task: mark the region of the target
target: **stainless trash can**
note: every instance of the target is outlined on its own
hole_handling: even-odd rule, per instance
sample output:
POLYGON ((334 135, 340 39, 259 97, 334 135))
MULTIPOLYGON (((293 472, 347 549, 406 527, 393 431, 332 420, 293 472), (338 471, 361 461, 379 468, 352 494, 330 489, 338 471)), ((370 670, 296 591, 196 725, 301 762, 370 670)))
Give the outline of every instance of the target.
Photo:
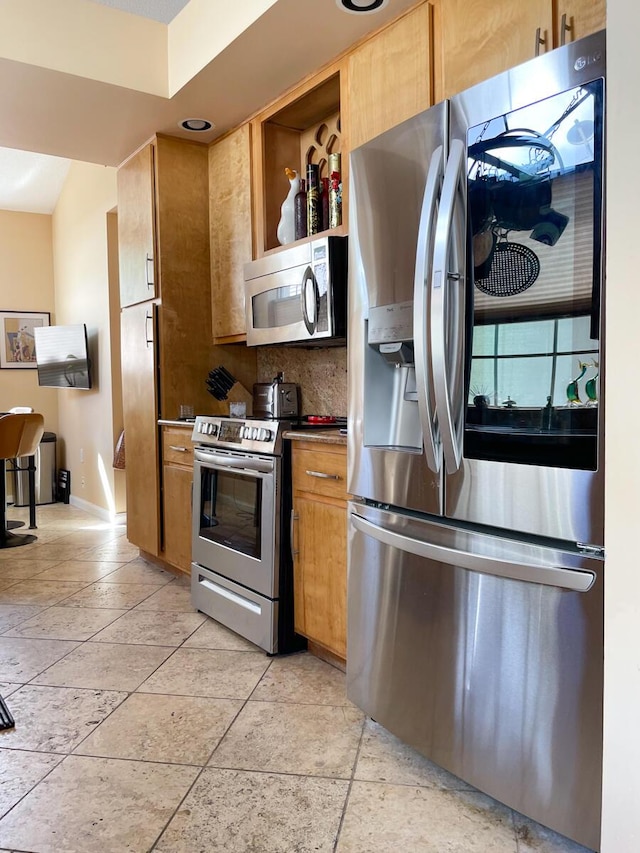
MULTIPOLYGON (((35 504, 46 504, 55 502, 56 470, 56 433, 45 431, 35 454, 35 504)), ((29 506, 29 483, 27 467, 28 467, 29 457, 20 457, 16 460, 19 470, 14 470, 14 506, 29 506)))

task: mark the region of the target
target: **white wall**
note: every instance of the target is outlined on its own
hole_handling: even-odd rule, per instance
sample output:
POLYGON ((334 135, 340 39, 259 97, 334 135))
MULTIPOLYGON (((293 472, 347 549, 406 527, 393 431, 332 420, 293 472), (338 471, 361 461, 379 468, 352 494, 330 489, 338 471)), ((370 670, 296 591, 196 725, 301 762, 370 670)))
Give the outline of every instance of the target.
POLYGON ((607 280, 606 497, 605 665, 604 732, 604 788, 602 853, 638 853, 640 847, 640 560, 637 545, 640 522, 640 395, 637 376, 640 363, 640 132, 638 46, 640 15, 637 6, 625 0, 609 0, 607 7, 608 66, 607 79, 608 106, 607 111, 607 280))
MULTIPOLYGON (((25 213, 10 211, 0 211, 0 311, 46 312, 51 314, 51 323, 55 323, 52 233, 52 219, 50 215, 25 213)), ((58 398, 56 389, 40 388, 38 384, 36 367, 24 369, 0 369, 0 411, 6 411, 15 406, 30 406, 45 417, 45 430, 56 432, 58 425, 58 398)))
POLYGON ((86 323, 88 330, 94 388, 90 391, 59 389, 59 430, 61 442, 60 455, 64 467, 71 471, 71 496, 81 505, 97 508, 111 514, 122 511, 122 489, 118 487, 116 478, 124 475, 113 470, 113 452, 118 435, 113 416, 115 394, 118 407, 119 381, 117 377, 114 390, 111 326, 120 319, 110 304, 108 214, 116 205, 116 169, 75 162, 71 167, 53 218, 53 244, 56 320, 58 324, 86 323))

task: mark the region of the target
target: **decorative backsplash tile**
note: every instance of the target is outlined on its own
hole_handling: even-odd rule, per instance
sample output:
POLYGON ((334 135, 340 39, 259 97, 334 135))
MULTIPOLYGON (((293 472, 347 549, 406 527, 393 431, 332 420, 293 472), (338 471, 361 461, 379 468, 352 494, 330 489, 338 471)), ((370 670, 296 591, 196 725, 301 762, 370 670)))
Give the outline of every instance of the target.
POLYGON ((269 382, 281 371, 284 375, 284 381, 298 383, 301 391, 301 414, 306 414, 347 416, 347 347, 332 347, 309 349, 290 347, 262 347, 258 349, 257 368, 259 382, 269 382))

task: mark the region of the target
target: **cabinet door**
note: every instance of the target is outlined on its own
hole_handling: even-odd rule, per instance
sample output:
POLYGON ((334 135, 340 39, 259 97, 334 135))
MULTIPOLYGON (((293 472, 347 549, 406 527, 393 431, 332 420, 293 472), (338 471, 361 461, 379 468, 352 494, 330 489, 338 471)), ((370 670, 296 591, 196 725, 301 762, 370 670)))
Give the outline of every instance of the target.
POLYGON ((605 28, 606 23, 605 0, 559 0, 557 5, 556 28, 556 47, 572 41, 576 40, 605 28))
POLYGON ((126 443, 127 539, 138 547, 154 556, 159 554, 159 467, 156 378, 155 330, 156 326, 154 302, 125 308, 121 315, 122 382, 124 424, 126 443))
POLYGON ((493 0, 489 3, 484 0, 446 0, 441 9, 444 96, 448 97, 532 58, 537 54, 552 49, 552 0, 529 0, 525 3, 515 3, 511 0, 493 0), (536 38, 539 30, 539 36, 543 43, 536 38))
POLYGON ((212 315, 214 343, 242 341, 246 339, 243 265, 252 259, 251 174, 251 151, 250 126, 245 124, 209 149, 209 210, 211 251, 212 315))
POLYGON ((153 145, 147 145, 119 169, 117 177, 118 207, 118 238, 121 308, 151 299, 156 296, 155 279, 155 218, 153 145))
POLYGON ((164 465, 163 469, 164 545, 164 558, 167 562, 186 573, 190 573, 192 544, 192 532, 191 528, 192 510, 192 494, 193 472, 190 468, 172 465, 164 465))
POLYGON ((294 584, 296 591, 295 629, 308 638, 315 641, 342 658, 346 659, 346 536, 347 526, 346 503, 337 505, 318 501, 299 496, 294 499, 295 512, 297 516, 296 554, 294 566, 294 584))
POLYGON ((386 130, 428 108, 432 102, 432 11, 430 3, 424 3, 383 30, 349 55, 348 64, 348 147, 353 149, 386 130))

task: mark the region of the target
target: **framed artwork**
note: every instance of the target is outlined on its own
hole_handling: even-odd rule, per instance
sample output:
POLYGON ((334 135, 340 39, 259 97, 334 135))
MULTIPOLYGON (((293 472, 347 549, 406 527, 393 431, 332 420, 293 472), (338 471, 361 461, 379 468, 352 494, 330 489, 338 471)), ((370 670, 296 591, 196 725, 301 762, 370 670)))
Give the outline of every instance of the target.
POLYGON ((34 327, 50 326, 50 314, 45 312, 39 313, 34 312, 0 311, 0 368, 23 369, 27 368, 36 369, 35 341, 34 327))

